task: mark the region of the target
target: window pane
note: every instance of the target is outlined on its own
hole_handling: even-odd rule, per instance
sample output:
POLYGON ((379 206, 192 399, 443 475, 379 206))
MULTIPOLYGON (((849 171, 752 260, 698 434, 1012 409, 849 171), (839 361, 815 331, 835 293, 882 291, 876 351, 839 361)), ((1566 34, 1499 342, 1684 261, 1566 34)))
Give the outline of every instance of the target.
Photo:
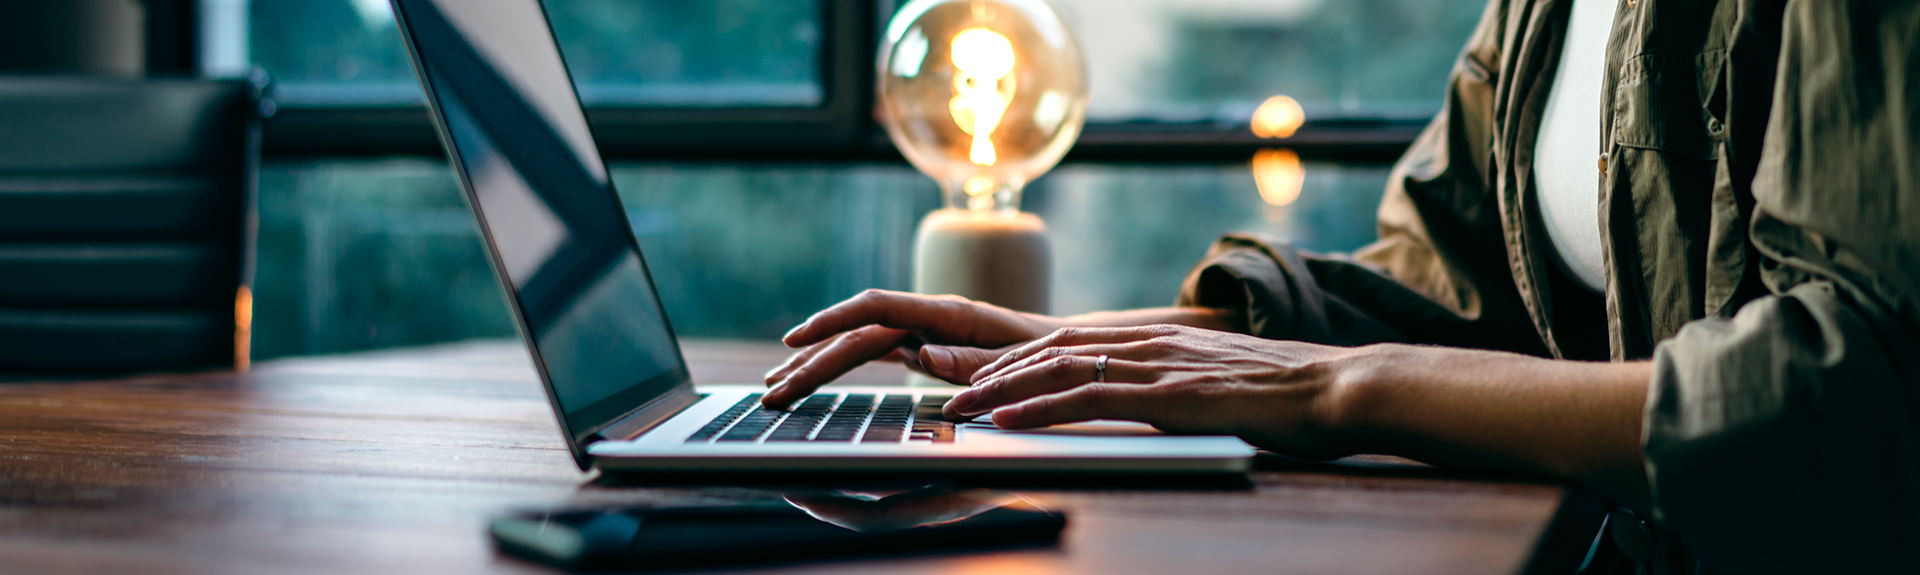
MULTIPOLYGON (((1438 108, 1452 63, 1483 10, 1484 3, 1428 0, 1052 0, 1075 29, 1087 53, 1091 84, 1090 119, 1097 120, 1152 118, 1177 121, 1245 121, 1261 102, 1274 95, 1288 95, 1302 104, 1309 118, 1333 114, 1429 115, 1438 108)), ((882 0, 885 13, 903 2, 882 0)))
MULTIPOLYGON (((820 103, 820 0, 545 0, 549 15, 584 99, 592 103, 675 106, 812 106, 820 103)), ((251 63, 267 70, 279 82, 281 98, 291 104, 385 104, 417 102, 420 93, 386 0, 203 0, 207 26, 207 66, 213 70, 251 63)))
MULTIPOLYGON (((615 164, 613 174, 674 326, 682 336, 773 339, 818 309, 868 288, 910 289, 912 236, 919 219, 938 205, 933 183, 905 166, 838 166, 615 164)), ((454 177, 443 162, 414 159, 271 161, 262 169, 261 225, 253 334, 257 358, 513 336, 505 305, 454 177)), ((1052 312, 1060 314, 1171 304, 1183 276, 1219 234, 1236 230, 1262 231, 1316 251, 1349 251, 1375 238, 1374 217, 1387 169, 1307 163, 1295 193, 1265 195, 1246 164, 1188 167, 1065 166, 1029 188, 1024 206, 1047 220, 1054 251, 1052 312)))

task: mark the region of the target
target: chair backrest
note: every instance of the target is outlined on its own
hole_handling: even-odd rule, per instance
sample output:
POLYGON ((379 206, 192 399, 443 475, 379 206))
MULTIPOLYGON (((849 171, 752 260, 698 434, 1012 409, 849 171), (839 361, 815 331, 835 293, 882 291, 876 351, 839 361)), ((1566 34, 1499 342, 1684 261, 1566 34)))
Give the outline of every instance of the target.
POLYGON ((247 80, 142 80, 0 77, 0 375, 75 374, 244 366, 256 215, 254 209, 261 104, 259 83, 247 80))

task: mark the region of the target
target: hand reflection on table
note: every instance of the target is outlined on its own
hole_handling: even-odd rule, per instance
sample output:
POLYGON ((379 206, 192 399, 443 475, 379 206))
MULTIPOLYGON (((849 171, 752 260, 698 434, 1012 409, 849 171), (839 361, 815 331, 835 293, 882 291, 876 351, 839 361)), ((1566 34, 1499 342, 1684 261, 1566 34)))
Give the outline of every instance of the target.
POLYGON ((869 492, 847 491, 819 492, 790 492, 783 495, 787 501, 817 519, 859 532, 883 532, 958 521, 1001 507, 1039 508, 1031 502, 1010 492, 986 489, 968 489, 924 488, 902 492, 869 492))

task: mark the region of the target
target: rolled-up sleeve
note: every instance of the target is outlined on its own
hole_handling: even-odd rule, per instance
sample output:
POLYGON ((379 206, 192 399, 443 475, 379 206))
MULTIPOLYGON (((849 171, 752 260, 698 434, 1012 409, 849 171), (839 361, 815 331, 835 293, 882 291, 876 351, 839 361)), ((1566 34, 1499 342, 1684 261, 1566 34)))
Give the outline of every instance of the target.
MULTIPOLYGON (((1254 234, 1233 234, 1222 238, 1185 282, 1179 304, 1240 310, 1252 335, 1270 339, 1285 339, 1339 345, 1350 345, 1402 341, 1404 337, 1380 319, 1322 286, 1309 266, 1308 259, 1288 244, 1254 234)), ((1393 281, 1363 269, 1355 272, 1375 276, 1373 280, 1382 284, 1374 289, 1391 286, 1393 281)), ((1338 261, 1314 261, 1320 267, 1355 265, 1338 261)))
POLYGON ((1772 113, 1754 186, 1753 244, 1763 258, 1761 273, 1772 295, 1749 302, 1732 318, 1695 321, 1658 347, 1644 423, 1644 455, 1654 498, 1654 520, 1681 538, 1703 563, 1738 572, 1829 572, 1920 573, 1920 231, 1920 81, 1912 62, 1920 62, 1920 5, 1910 2, 1797 2, 1788 5, 1772 113))

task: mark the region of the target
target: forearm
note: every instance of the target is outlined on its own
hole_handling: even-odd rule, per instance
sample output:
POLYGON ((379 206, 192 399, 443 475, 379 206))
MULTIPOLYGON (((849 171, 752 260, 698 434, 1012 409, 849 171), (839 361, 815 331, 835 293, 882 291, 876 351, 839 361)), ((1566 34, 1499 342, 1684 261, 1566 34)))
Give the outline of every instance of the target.
POLYGON ((1364 451, 1394 454, 1445 465, 1542 473, 1579 480, 1628 505, 1645 509, 1649 496, 1640 450, 1643 406, 1651 373, 1650 363, 1600 363, 1547 360, 1513 354, 1431 347, 1381 346, 1380 353, 1362 354, 1364 365, 1338 386, 1329 419, 1364 451))

